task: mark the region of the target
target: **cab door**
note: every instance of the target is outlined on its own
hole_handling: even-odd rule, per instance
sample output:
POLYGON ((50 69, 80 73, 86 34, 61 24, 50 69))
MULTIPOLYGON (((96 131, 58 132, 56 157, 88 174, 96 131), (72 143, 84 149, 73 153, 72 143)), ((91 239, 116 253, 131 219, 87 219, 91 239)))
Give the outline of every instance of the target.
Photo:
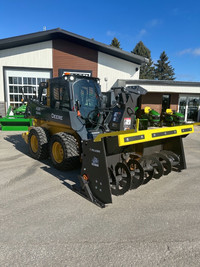
POLYGON ((70 103, 69 85, 66 81, 58 79, 59 80, 55 79, 55 80, 50 81, 50 104, 51 108, 55 109, 66 110, 71 110, 70 103))

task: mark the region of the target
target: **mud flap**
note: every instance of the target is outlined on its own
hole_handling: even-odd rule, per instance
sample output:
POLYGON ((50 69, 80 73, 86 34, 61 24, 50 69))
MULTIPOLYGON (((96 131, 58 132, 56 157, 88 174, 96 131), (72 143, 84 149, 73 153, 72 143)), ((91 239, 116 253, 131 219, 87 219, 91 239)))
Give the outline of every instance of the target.
POLYGON ((88 141, 83 141, 82 146, 82 163, 81 174, 79 177, 81 189, 74 188, 77 193, 78 193, 100 207, 105 207, 105 204, 112 203, 112 199, 110 185, 108 169, 106 157, 106 153, 104 143, 104 141, 96 142, 92 140, 86 140, 88 141))

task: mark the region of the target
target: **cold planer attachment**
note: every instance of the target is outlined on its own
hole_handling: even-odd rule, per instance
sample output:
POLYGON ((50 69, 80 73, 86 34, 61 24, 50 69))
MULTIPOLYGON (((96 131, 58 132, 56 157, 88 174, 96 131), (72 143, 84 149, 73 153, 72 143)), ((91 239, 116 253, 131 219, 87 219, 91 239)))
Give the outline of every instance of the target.
POLYGON ((72 188, 78 193, 95 204, 102 208, 105 207, 105 204, 112 203, 112 195, 122 195, 131 189, 135 189, 148 182, 153 178, 158 180, 161 176, 169 174, 172 170, 179 171, 186 169, 186 164, 183 145, 182 138, 195 131, 192 125, 179 126, 137 131, 132 130, 115 132, 98 135, 95 140, 82 141, 82 162, 81 175, 79 176, 80 184, 80 189, 76 185, 72 188))

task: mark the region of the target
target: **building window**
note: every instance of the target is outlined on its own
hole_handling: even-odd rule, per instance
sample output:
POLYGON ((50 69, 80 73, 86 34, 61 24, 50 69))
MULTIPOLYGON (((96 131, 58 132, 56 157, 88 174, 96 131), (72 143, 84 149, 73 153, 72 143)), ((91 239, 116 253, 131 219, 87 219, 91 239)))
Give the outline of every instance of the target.
POLYGON ((43 81, 46 81, 46 78, 25 77, 14 77, 10 76, 8 77, 9 87, 9 101, 11 106, 15 108, 15 107, 19 107, 21 105, 22 97, 22 86, 24 90, 24 95, 26 99, 33 98, 33 97, 38 95, 38 91, 39 83, 43 81))
POLYGON ((197 121, 198 117, 199 105, 200 100, 199 97, 188 97, 188 105, 187 120, 190 121, 197 121))
POLYGON ((185 117, 185 121, 195 122, 200 120, 200 97, 198 96, 188 96, 184 95, 179 97, 179 112, 183 114, 185 117))
POLYGON ((179 98, 179 112, 183 114, 185 117, 186 112, 187 98, 188 97, 183 97, 185 96, 179 98))

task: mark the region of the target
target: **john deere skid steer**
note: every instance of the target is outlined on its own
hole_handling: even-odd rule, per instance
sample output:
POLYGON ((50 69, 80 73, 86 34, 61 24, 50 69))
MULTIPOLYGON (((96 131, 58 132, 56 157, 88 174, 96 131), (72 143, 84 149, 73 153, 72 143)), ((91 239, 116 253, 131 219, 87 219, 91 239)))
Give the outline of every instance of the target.
POLYGON ((135 115, 135 110, 139 96, 146 94, 146 90, 139 86, 113 88, 109 91, 102 94, 100 88, 99 79, 95 78, 68 74, 61 77, 51 79, 47 82, 40 84, 38 98, 29 100, 27 105, 26 114, 27 118, 34 118, 34 127, 29 127, 29 133, 23 134, 24 140, 28 143, 30 152, 33 158, 40 160, 49 157, 56 168, 69 170, 81 165, 80 186, 72 186, 75 191, 102 208, 108 203, 112 203, 112 195, 121 195, 129 190, 138 188, 139 186, 147 183, 153 178, 158 180, 161 176, 169 174, 173 170, 180 171, 186 167, 182 138, 194 131, 193 125, 185 125, 170 127, 139 130, 139 122, 135 115))

